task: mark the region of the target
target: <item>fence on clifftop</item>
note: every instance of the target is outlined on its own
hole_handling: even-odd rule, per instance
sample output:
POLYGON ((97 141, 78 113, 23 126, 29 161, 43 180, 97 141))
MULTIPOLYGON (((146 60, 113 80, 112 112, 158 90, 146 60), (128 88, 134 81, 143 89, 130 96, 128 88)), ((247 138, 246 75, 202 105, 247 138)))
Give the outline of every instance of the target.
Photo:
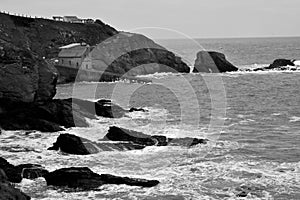
POLYGON ((81 19, 77 18, 77 16, 66 16, 62 17, 60 16, 56 16, 57 17, 66 18, 71 17, 75 17, 78 19, 76 21, 68 20, 54 20, 55 16, 54 15, 53 18, 49 18, 40 16, 34 16, 23 14, 16 13, 12 13, 4 11, 0 11, 0 14, 6 14, 14 16, 27 18, 34 19, 43 19, 55 21, 61 21, 71 23, 92 23, 96 22, 92 19, 81 19))
POLYGON ((0 11, 0 14, 6 14, 14 16, 28 18, 35 19, 39 18, 37 19, 43 19, 52 20, 54 19, 50 18, 39 16, 34 16, 23 14, 17 13, 13 13, 12 11, 12 13, 4 11, 0 11))

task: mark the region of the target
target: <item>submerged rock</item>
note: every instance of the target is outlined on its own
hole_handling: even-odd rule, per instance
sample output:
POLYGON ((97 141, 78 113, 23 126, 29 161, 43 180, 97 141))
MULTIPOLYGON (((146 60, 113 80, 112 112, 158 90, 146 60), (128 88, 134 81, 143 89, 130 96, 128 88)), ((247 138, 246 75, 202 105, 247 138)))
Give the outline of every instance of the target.
POLYGON ((214 73, 220 73, 225 72, 238 71, 238 68, 236 67, 228 61, 226 59, 225 55, 221 53, 212 51, 201 51, 197 53, 197 57, 195 62, 193 72, 195 73, 199 72, 214 73))
POLYGON ((5 173, 7 175, 8 181, 16 183, 20 183, 23 178, 32 179, 39 178, 37 177, 42 177, 49 172, 40 165, 34 164, 23 164, 15 166, 6 161, 5 159, 0 157, 0 167, 5 173))
POLYGON ((43 177, 46 179, 48 185, 59 186, 66 186, 70 188, 79 188, 85 190, 90 190, 95 189, 105 184, 124 184, 132 186, 153 187, 160 183, 156 180, 137 179, 135 178, 122 177, 106 174, 100 174, 95 173, 86 167, 72 167, 70 168, 64 168, 51 172, 43 177))
POLYGON ((8 181, 9 181, 4 171, 0 168, 0 200, 30 200, 31 198, 22 192, 18 189, 14 188, 8 181))

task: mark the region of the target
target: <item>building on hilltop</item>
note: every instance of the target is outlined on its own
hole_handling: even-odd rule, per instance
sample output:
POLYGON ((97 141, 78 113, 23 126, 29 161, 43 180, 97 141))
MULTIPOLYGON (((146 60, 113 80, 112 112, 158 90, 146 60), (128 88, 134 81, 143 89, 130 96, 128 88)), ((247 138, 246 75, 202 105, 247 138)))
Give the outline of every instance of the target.
POLYGON ((58 21, 60 21, 72 23, 94 23, 94 20, 92 19, 81 19, 76 16, 53 16, 53 18, 52 16, 53 20, 58 21))
POLYGON ((53 16, 53 20, 58 21, 64 21, 63 17, 59 16, 53 16))
MULTIPOLYGON (((92 48, 93 47, 91 47, 85 43, 75 43, 60 47, 61 50, 58 55, 58 63, 56 63, 57 65, 70 68, 75 68, 79 69, 82 65, 83 60, 85 59, 90 52, 92 48)), ((92 67, 87 65, 89 65, 89 63, 85 63, 85 68, 90 68, 92 67)))
POLYGON ((64 16, 63 19, 65 22, 76 23, 83 23, 82 19, 80 19, 76 16, 64 16))

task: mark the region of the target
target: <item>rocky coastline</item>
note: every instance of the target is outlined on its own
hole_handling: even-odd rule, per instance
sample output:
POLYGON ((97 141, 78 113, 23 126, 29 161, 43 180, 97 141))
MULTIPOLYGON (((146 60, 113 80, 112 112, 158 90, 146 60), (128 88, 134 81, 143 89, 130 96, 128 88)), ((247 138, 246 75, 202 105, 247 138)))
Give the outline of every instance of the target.
MULTIPOLYGON (((125 109, 107 99, 92 101, 72 98, 64 99, 53 99, 56 93, 56 88, 59 78, 59 74, 51 61, 58 54, 59 46, 74 42, 84 42, 95 45, 109 38, 120 34, 118 39, 123 41, 124 34, 98 20, 93 24, 71 24, 42 19, 31 19, 4 14, 0 14, 0 29, 2 33, 0 37, 0 127, 4 130, 15 130, 38 131, 47 133, 62 131, 72 127, 89 127, 88 119, 97 119, 97 117, 114 118, 120 118, 125 116, 130 112, 148 112, 142 108, 135 108, 125 109)), ((13 187, 12 183, 20 183, 23 178, 32 179, 43 177, 49 185, 60 187, 79 188, 83 190, 93 190, 104 184, 125 184, 130 186, 153 187, 159 184, 159 180, 149 180, 117 176, 109 174, 98 174, 86 167, 75 167, 63 168, 50 172, 46 170, 46 166, 28 163, 14 166, 0 156, 0 199, 31 199, 27 195, 13 187)), ((137 75, 159 72, 172 72, 189 73, 190 69, 179 57, 144 36, 136 34, 126 34, 126 42, 120 44, 125 48, 129 49, 126 55, 111 49, 109 45, 105 46, 113 59, 107 61, 106 68, 102 81, 110 81, 117 80, 125 74, 129 73, 128 79, 144 81, 133 77, 137 75), (129 44, 138 45, 143 44, 147 48, 137 49, 129 44)), ((96 142, 70 134, 61 134, 53 145, 48 150, 60 151, 68 154, 85 155, 114 150, 119 151, 140 150, 150 146, 179 146, 190 147, 196 145, 206 144, 208 140, 200 138, 169 138, 159 135, 147 135, 143 133, 114 126, 111 126, 102 141, 96 142)), ((193 73, 218 73, 240 71, 237 67, 230 63, 222 53, 209 51, 200 51, 197 55, 193 73)), ((280 70, 285 70, 287 66, 296 66, 294 60, 278 59, 268 67, 255 69, 251 71, 280 70)), ((76 73, 64 78, 73 82, 76 77, 76 73)), ((98 48, 94 49, 98 56, 103 56, 98 48)), ((119 44, 116 39, 114 47, 119 44)))

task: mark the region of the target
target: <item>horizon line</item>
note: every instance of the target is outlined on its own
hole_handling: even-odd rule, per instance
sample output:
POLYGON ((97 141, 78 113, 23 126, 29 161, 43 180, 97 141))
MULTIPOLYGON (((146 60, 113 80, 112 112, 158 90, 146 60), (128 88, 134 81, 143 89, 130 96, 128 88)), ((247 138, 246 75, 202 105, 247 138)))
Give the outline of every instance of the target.
MULTIPOLYGON (((218 37, 190 37, 193 39, 224 39, 260 39, 277 38, 300 38, 300 35, 296 36, 297 35, 293 35, 289 36, 240 36, 218 37)), ((153 40, 183 40, 188 38, 154 38, 152 37, 153 40)))

